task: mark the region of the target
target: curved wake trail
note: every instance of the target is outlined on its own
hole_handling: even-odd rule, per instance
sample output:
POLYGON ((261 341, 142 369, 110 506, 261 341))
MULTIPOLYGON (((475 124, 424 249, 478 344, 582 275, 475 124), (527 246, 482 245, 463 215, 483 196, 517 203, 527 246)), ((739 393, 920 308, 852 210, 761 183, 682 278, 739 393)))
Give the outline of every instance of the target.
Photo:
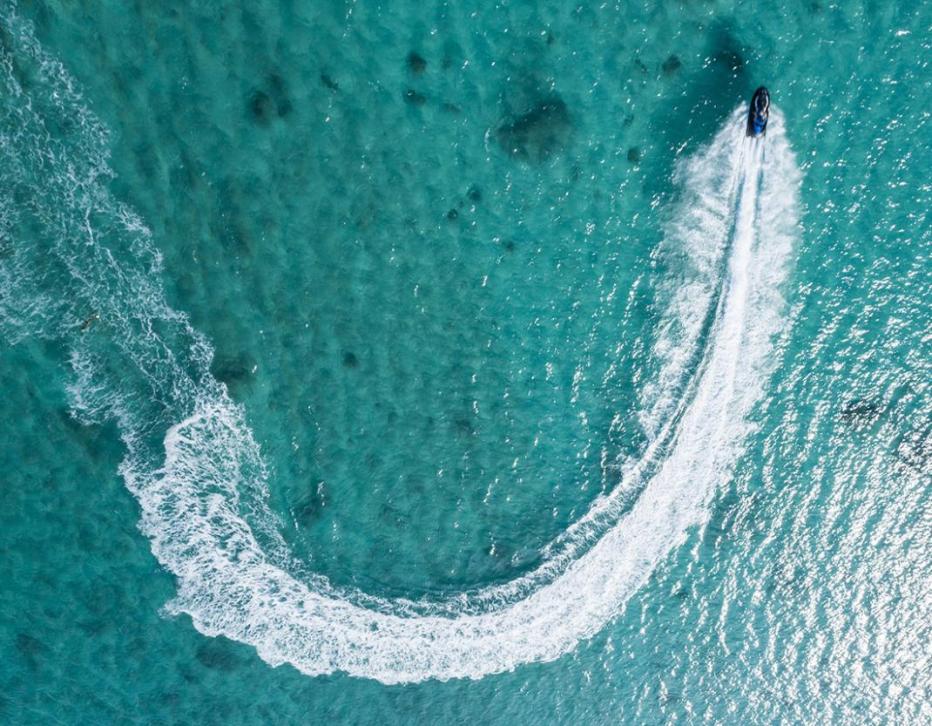
POLYGON ((657 382, 646 391, 642 421, 652 440, 641 458, 626 467, 617 491, 596 501, 587 515, 560 537, 553 554, 539 569, 509 582, 436 603, 392 600, 334 590, 322 577, 301 582, 280 564, 288 557, 267 505, 266 469, 243 413, 209 372, 211 349, 180 313, 168 307, 158 278, 159 258, 141 221, 109 196, 106 131, 85 107, 63 67, 43 52, 26 24, 4 5, 1 18, 16 46, 16 57, 0 46, 0 67, 5 101, 0 146, 4 193, 0 200, 0 245, 11 239, 20 245, 11 259, 0 258, 0 325, 10 338, 36 334, 61 338, 71 346, 75 380, 70 389, 76 414, 87 420, 117 419, 128 451, 121 472, 142 507, 142 527, 159 562, 177 578, 178 592, 167 612, 188 614, 199 631, 250 643, 270 665, 289 663, 308 675, 340 671, 389 683, 482 676, 511 669, 525 662, 554 660, 603 628, 692 526, 703 523, 716 486, 728 480, 750 428, 747 418, 767 381, 772 338, 780 330, 781 285, 797 225, 799 172, 785 139, 780 114, 773 112, 768 137, 759 143, 745 139, 740 110, 731 117, 711 144, 679 168, 683 199, 662 250, 679 258, 680 268, 654 352, 661 366, 657 382), (88 309, 96 311, 107 334, 96 347, 74 330, 88 309), (40 101, 24 92, 23 73, 34 73, 49 96, 40 101), (48 249, 31 248, 25 233, 39 226, 52 241, 48 249), (67 147, 48 131, 65 119, 73 130, 67 147), (622 491, 642 488, 633 508, 621 514, 622 491), (274 551, 260 547, 256 527, 274 551), (164 458, 157 438, 165 428, 164 458), (28 59, 31 69, 17 67, 19 59, 28 59))

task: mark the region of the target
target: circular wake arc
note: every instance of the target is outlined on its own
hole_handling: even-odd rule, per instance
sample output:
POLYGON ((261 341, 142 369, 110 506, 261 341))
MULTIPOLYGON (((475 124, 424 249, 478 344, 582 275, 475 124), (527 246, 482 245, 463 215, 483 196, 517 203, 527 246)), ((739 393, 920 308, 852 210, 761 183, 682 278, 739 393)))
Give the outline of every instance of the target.
POLYGON ((642 457, 626 465, 617 491, 598 499, 587 514, 560 537, 553 555, 538 569, 512 581, 437 603, 392 600, 335 590, 321 577, 301 582, 279 564, 288 554, 266 507, 268 471, 241 409, 209 372, 212 349, 182 314, 168 306, 159 279, 160 259, 142 222, 108 193, 107 131, 86 108, 65 69, 41 49, 29 26, 5 3, 0 11, 12 47, 0 46, 0 72, 4 98, 0 153, 4 185, 17 191, 0 199, 0 237, 26 240, 19 229, 39 225, 55 241, 50 249, 30 248, 24 240, 14 256, 0 259, 0 326, 9 339, 38 335, 59 338, 72 348, 72 403, 76 414, 87 420, 116 419, 128 452, 120 472, 141 506, 143 529, 160 564, 177 578, 178 592, 166 611, 188 614, 199 631, 249 643, 271 665, 289 663, 307 674, 343 672, 389 683, 482 676, 515 668, 524 662, 553 660, 602 629, 690 528, 703 522, 715 486, 728 479, 751 426, 747 419, 767 380, 773 336, 780 330, 780 293, 798 221, 799 172, 785 138, 782 117, 774 110, 765 140, 746 140, 741 110, 732 115, 712 142, 679 167, 676 180, 684 191, 659 253, 675 256, 681 268, 675 286, 662 292, 667 303, 654 351, 659 373, 643 393, 641 421, 650 441, 642 457), (74 332, 89 309, 96 311, 107 334, 102 350, 74 332), (71 146, 54 142, 48 128, 66 119, 73 130, 71 146), (622 493, 636 486, 642 491, 629 511, 622 513, 622 493), (244 492, 252 503, 249 522, 241 514, 244 492), (274 550, 263 549, 255 533, 258 526, 274 550))

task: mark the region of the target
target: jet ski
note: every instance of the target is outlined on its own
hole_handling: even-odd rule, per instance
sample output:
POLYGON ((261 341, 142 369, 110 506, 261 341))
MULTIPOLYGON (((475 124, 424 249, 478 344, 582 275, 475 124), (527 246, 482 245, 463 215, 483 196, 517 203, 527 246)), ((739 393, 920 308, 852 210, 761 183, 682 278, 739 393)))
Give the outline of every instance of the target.
POLYGON ((754 93, 751 100, 749 109, 746 134, 749 137, 759 137, 765 135, 769 114, 770 100, 769 93, 766 87, 761 86, 754 93))

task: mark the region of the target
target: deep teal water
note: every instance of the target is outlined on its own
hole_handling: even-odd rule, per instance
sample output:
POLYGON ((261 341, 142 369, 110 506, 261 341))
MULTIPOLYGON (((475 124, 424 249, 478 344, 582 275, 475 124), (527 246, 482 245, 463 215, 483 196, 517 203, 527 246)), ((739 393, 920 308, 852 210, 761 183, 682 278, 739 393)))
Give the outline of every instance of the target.
MULTIPOLYGON (((4 478, 0 518, 0 721, 12 723, 667 723, 922 723, 932 719, 930 458, 932 453, 930 262, 929 7, 920 3, 802 3, 771 9, 745 3, 573 5, 396 5, 255 3, 249 7, 32 2, 3 6, 0 36, 3 82, 0 130, 0 308, 4 478), (382 651, 345 674, 348 655, 325 634, 356 643, 350 620, 321 609, 323 637, 295 667, 272 667, 262 621, 236 642, 201 631, 234 633, 244 603, 274 602, 284 591, 197 589, 206 564, 183 528, 229 491, 272 562, 318 591, 391 614, 399 597, 425 601, 416 610, 462 617, 456 595, 531 579, 502 598, 507 604, 546 589, 547 545, 613 491, 620 506, 596 535, 652 500, 667 472, 692 520, 597 628, 556 659, 510 657, 530 645, 491 621, 505 673, 449 639, 450 659, 477 678, 438 681, 425 665, 403 686, 364 676, 382 651), (758 84, 767 83, 784 118, 771 137, 759 197, 723 204, 727 243, 712 270, 694 270, 684 243, 714 250, 713 222, 694 224, 688 213, 717 190, 688 160, 730 168, 715 139, 758 84), (720 284, 740 258, 741 214, 754 203, 758 244, 775 209, 793 233, 779 266, 758 246, 747 264, 753 290, 779 292, 782 304, 753 297, 739 347, 736 401, 702 402, 726 345, 739 284, 720 284), (176 468, 165 460, 165 432, 199 411, 207 429, 175 430, 190 445, 176 468), (649 453, 663 421, 676 423, 642 480, 622 476, 649 453), (691 337, 675 327, 693 311, 711 321, 691 337), (781 132, 796 154, 774 165, 781 132), (715 452, 704 469, 689 444, 715 452), (237 408, 217 407, 224 385, 237 408), (681 352, 683 376, 668 374, 681 352)), ((664 539, 665 525, 650 519, 613 552, 613 570, 590 568, 582 609, 599 606, 603 583, 636 560, 634 544, 664 539)), ((493 614, 501 603, 477 599, 464 609, 493 614)), ((230 535, 226 552, 249 551, 230 535)))

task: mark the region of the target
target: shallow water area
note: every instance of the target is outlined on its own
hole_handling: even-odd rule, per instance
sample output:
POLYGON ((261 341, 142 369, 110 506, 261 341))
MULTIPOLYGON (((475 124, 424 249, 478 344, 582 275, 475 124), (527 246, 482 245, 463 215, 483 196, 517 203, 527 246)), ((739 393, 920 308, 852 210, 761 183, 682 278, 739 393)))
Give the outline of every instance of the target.
MULTIPOLYGON (((4 95, 0 304, 7 434, 0 599, 0 716, 19 722, 301 722, 310 717, 361 722, 664 722, 680 718, 745 724, 781 720, 919 722, 928 717, 926 643, 929 439, 929 260, 927 115, 914 113, 929 80, 926 7, 803 3, 780 12, 729 4, 574 8, 558 6, 321 7, 265 2, 246 10, 31 3, 4 12, 2 40, 4 95), (252 528, 216 534, 227 553, 286 572, 321 601, 303 614, 363 649, 416 629, 396 608, 409 597, 436 603, 443 617, 472 617, 495 638, 495 653, 475 658, 468 640, 451 640, 445 657, 390 665, 390 648, 362 657, 326 641, 306 655, 239 629, 240 585, 198 588, 200 568, 217 567, 166 523, 194 502, 205 523, 221 498, 252 528), (734 110, 763 81, 770 87, 794 161, 786 167, 764 158, 759 181, 716 145, 734 110), (550 591, 571 610, 574 576, 590 587, 555 648, 525 641, 550 591), (684 526, 629 525, 675 501, 684 526), (608 514, 577 542, 572 525, 608 502, 608 514), (370 609, 389 618, 370 639, 353 624, 370 609), (62 74, 45 77, 41 57, 62 62, 62 74), (616 563, 595 580, 583 577, 596 562, 616 563), (401 689, 378 682, 425 681, 401 689)), ((278 580, 250 594, 267 615, 295 591, 278 580)))

